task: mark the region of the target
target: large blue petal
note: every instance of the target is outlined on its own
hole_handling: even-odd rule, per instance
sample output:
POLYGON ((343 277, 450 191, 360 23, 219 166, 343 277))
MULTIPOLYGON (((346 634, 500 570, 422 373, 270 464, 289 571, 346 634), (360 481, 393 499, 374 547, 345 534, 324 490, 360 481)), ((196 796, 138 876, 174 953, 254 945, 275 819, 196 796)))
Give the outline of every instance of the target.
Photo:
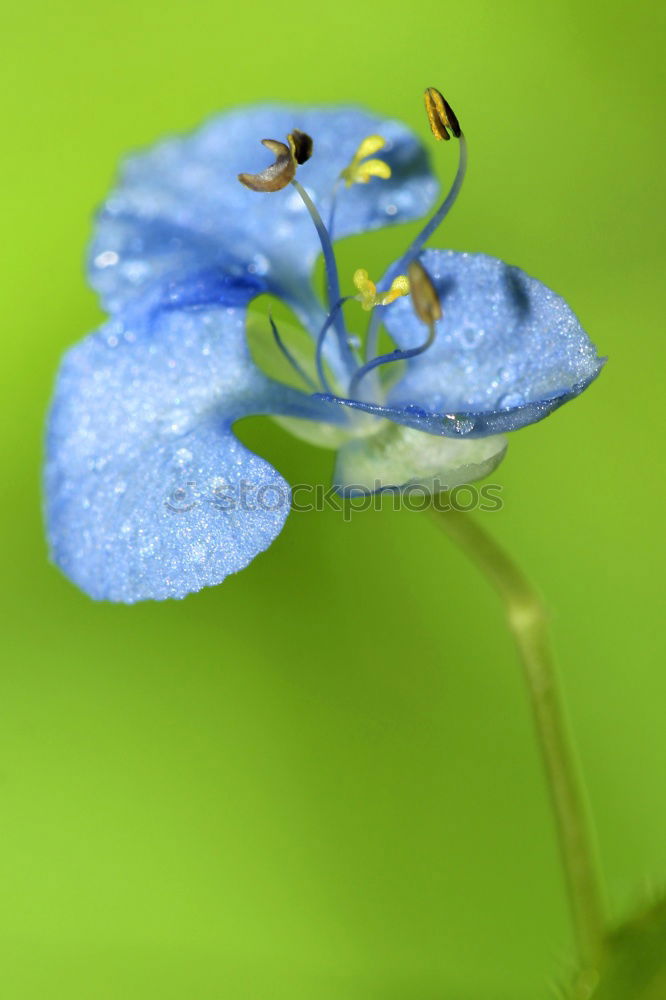
MULTIPOLYGON (((437 324, 435 341, 427 351, 407 363, 406 372, 389 394, 388 405, 391 410, 412 412, 413 422, 438 413, 442 433, 486 435, 513 430, 539 419, 581 392, 598 374, 604 364, 570 307, 560 296, 519 269, 487 255, 428 249, 421 260, 432 277, 441 299, 443 317, 437 324)), ((428 331, 415 315, 409 301, 404 298, 386 309, 386 328, 401 349, 414 347, 424 341, 428 331)))
POLYGON ((314 136, 314 157, 299 169, 298 175, 326 218, 334 182, 365 135, 380 132, 389 144, 381 154, 392 165, 393 178, 340 189, 335 230, 338 237, 422 216, 432 204, 437 186, 420 143, 402 124, 354 108, 314 109, 274 105, 240 109, 214 118, 189 135, 167 139, 123 162, 119 183, 101 208, 90 253, 89 276, 108 310, 114 313, 169 279, 176 284, 192 273, 203 273, 211 281, 215 299, 215 274, 219 272, 262 278, 270 289, 307 308, 309 291, 303 278, 308 276, 319 251, 317 235, 296 191, 290 187, 270 195, 249 191, 236 180, 238 172, 257 172, 270 162, 270 153, 259 144, 264 137, 283 139, 295 127, 314 136))
POLYGON ((559 396, 509 409, 483 412, 475 411, 442 412, 427 409, 414 403, 387 405, 354 398, 339 397, 329 393, 317 395, 317 399, 330 410, 329 421, 335 420, 333 414, 341 409, 356 410, 431 434, 456 438, 465 437, 478 438, 508 433, 544 419, 562 405, 581 393, 591 382, 587 380, 570 388, 559 396))
POLYGON ((224 308, 162 310, 136 320, 116 318, 67 352, 61 367, 50 416, 47 442, 46 507, 49 539, 54 560, 82 589, 95 598, 127 602, 180 596, 218 582, 247 564, 277 536, 289 511, 289 486, 268 463, 249 452, 232 434, 232 421, 248 413, 283 413, 315 419, 318 415, 317 403, 302 394, 265 378, 250 361, 245 343, 245 308, 231 306, 224 308))

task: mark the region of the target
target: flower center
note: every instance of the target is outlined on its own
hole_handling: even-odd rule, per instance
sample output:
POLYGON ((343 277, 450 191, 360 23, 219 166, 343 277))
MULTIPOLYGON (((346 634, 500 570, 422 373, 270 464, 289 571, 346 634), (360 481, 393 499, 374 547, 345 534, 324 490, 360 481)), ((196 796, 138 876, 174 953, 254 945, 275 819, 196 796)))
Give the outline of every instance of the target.
POLYGON ((391 265, 377 285, 369 278, 367 271, 358 268, 353 279, 358 295, 342 297, 337 262, 333 246, 335 218, 341 185, 366 184, 373 178, 388 179, 391 175, 390 164, 374 156, 387 145, 381 136, 371 134, 361 142, 348 165, 342 170, 333 187, 328 227, 324 222, 316 204, 296 177, 297 168, 313 154, 313 140, 297 129, 288 136, 288 144, 269 139, 261 140, 276 156, 275 162, 258 175, 240 174, 239 181, 253 190, 267 192, 279 190, 291 183, 302 200, 318 235, 325 263, 328 311, 316 336, 315 359, 318 386, 291 354, 272 318, 271 327, 277 346, 311 391, 319 391, 342 398, 382 402, 381 384, 377 376, 380 368, 415 357, 427 351, 436 337, 436 324, 443 314, 434 285, 418 258, 426 243, 445 218, 456 200, 465 176, 467 157, 466 141, 454 112, 439 91, 429 87, 425 93, 425 107, 434 139, 447 141, 453 136, 458 139, 459 159, 455 178, 444 200, 400 258, 391 265), (379 353, 378 348, 382 308, 409 293, 415 312, 428 331, 423 343, 415 348, 379 353), (371 313, 366 335, 364 355, 360 357, 359 344, 348 334, 343 307, 353 299, 359 301, 363 309, 371 313), (324 366, 328 336, 331 330, 335 333, 340 360, 345 374, 340 391, 335 393, 328 380, 324 366))

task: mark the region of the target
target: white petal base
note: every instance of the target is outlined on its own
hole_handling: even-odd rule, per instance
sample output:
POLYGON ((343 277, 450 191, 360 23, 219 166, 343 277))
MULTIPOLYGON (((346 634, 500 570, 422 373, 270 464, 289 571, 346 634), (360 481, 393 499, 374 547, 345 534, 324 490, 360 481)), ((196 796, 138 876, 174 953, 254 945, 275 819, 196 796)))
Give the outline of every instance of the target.
POLYGON ((408 427, 392 424, 384 424, 381 430, 372 436, 350 441, 339 450, 334 479, 337 492, 349 496, 366 494, 388 489, 400 489, 417 485, 433 493, 446 490, 484 478, 499 465, 507 449, 507 440, 502 435, 475 439, 454 439, 430 434, 408 427))

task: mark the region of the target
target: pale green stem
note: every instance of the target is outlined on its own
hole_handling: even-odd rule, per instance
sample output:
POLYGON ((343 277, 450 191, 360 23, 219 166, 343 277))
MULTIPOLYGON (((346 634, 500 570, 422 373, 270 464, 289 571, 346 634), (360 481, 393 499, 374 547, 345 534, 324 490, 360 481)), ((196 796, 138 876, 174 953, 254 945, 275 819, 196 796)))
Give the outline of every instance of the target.
POLYGON ((587 819, 583 793, 566 724, 563 716, 548 635, 547 615, 540 598, 529 581, 508 555, 473 518, 461 511, 436 511, 435 516, 454 541, 477 566, 498 592, 504 604, 509 627, 517 646, 527 684, 536 731, 540 745, 555 816, 561 856, 565 875, 580 961, 585 969, 594 970, 598 965, 604 939, 605 921, 601 887, 587 819))

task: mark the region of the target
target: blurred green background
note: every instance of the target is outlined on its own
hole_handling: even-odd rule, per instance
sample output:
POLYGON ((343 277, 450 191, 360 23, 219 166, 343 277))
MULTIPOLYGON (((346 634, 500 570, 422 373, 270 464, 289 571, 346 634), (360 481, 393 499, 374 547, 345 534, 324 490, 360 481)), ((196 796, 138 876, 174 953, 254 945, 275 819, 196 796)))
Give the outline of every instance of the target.
MULTIPOLYGON (((550 603, 562 678, 594 809, 612 913, 619 917, 666 877, 663 583, 663 219, 663 5, 585 0, 354 3, 226 4, 209 1, 26 2, 3 12, 2 104, 3 510, 4 663, 0 676, 0 963, 6 1000, 219 1000, 486 1000, 538 1000, 569 970, 571 939, 548 805, 519 672, 495 596, 424 514, 403 512, 294 514, 274 546, 240 575, 182 602, 123 607, 91 603, 47 563, 38 498, 43 418, 60 353, 101 319, 81 266, 93 209, 106 193, 120 155, 169 131, 189 129, 212 111, 256 99, 361 102, 407 121, 428 140, 420 93, 430 83, 443 89, 462 121, 471 145, 470 177, 438 244, 496 254, 540 277, 568 298, 610 364, 588 393, 546 421, 517 434, 494 480, 503 484, 505 508, 484 521, 531 573, 550 603)), ((241 434, 293 481, 327 481, 332 459, 259 419, 246 422, 241 434)), ((413 226, 346 241, 341 250, 343 274, 361 264, 376 274, 417 229, 413 226)), ((452 144, 434 150, 443 182, 453 174, 452 144)))

